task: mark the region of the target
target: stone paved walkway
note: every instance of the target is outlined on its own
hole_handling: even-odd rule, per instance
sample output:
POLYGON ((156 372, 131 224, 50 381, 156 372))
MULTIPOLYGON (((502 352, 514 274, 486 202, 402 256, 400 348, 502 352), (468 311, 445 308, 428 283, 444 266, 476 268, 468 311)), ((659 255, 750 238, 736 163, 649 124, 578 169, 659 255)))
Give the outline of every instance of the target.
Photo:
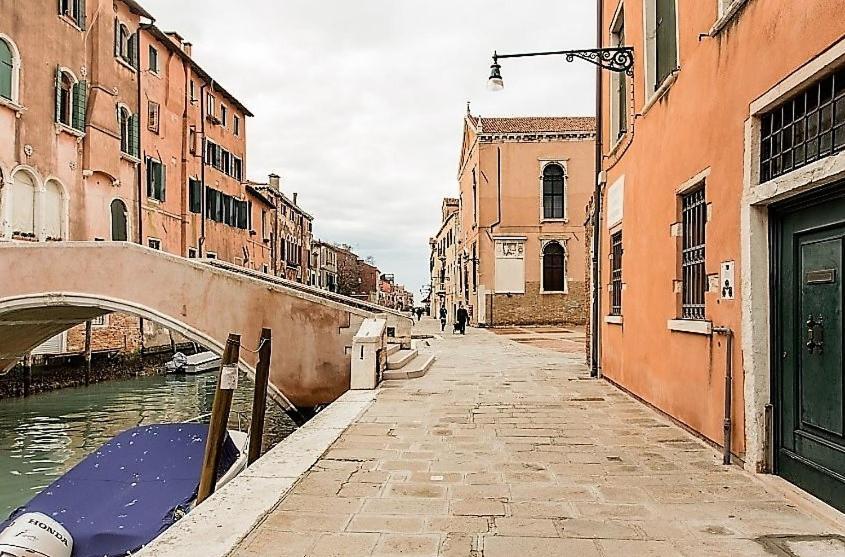
MULTIPOLYGON (((440 358, 424 378, 383 386, 374 405, 352 425, 234 554, 239 557, 326 556, 470 556, 474 557, 551 556, 772 556, 754 539, 766 535, 842 533, 834 523, 822 521, 792 505, 784 496, 735 467, 721 467, 718 453, 605 382, 588 379, 581 352, 568 354, 520 344, 487 331, 470 329, 466 338, 447 335, 434 346, 440 358)), ((434 330, 434 321, 424 321, 418 328, 434 330)))

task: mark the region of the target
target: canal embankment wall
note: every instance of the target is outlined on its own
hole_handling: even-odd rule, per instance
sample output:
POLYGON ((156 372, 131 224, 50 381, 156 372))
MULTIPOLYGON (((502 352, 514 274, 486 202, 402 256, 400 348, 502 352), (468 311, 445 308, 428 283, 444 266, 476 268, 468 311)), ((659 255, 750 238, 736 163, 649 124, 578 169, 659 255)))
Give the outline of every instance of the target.
MULTIPOLYGON (((42 357, 29 369, 22 362, 0 377, 0 400, 26 396, 85 385, 85 357, 83 353, 42 357)), ((164 364, 171 359, 173 353, 168 345, 167 350, 148 353, 111 351, 92 353, 91 370, 88 380, 89 384, 164 373, 164 364)), ((193 344, 179 345, 177 349, 189 354, 193 353, 193 344)))

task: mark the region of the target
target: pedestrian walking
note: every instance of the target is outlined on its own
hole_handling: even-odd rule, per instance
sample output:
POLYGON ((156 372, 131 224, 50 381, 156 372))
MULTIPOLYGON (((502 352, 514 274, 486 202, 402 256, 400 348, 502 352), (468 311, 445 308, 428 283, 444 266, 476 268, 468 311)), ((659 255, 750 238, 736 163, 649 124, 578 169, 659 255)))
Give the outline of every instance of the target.
POLYGON ((419 322, 423 313, 423 309, 421 307, 417 307, 416 310, 417 321, 419 322))
POLYGON ((461 302, 457 311, 456 317, 460 332, 463 335, 465 335, 466 329, 466 325, 469 318, 468 313, 462 302, 461 302))
POLYGON ((445 307, 445 306, 440 308, 439 315, 440 322, 441 326, 441 332, 444 332, 445 330, 446 325, 447 321, 447 311, 445 307))

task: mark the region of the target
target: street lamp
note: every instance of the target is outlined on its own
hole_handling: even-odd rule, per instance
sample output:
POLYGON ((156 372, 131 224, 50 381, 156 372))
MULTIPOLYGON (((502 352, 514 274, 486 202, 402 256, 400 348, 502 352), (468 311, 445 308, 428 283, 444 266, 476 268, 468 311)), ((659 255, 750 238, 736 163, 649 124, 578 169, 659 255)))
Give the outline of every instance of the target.
POLYGON ((592 49, 536 52, 500 55, 494 51, 490 76, 488 80, 488 88, 492 91, 500 91, 504 89, 504 84, 501 71, 500 59, 545 56, 564 56, 567 62, 571 62, 576 58, 581 59, 607 70, 619 73, 625 72, 629 77, 633 75, 634 52, 632 47, 615 47, 592 49))
MULTIPOLYGON (((494 50, 488 86, 491 91, 501 91, 504 87, 499 59, 544 56, 564 56, 567 62, 571 62, 576 58, 584 60, 596 66, 596 121, 595 166, 596 175, 593 212, 593 233, 591 327, 591 376, 595 377, 599 376, 599 350, 600 276, 599 254, 601 245, 600 241, 600 224, 602 185, 602 115, 601 111, 602 93, 601 69, 633 76, 634 52, 633 47, 619 46, 603 48, 507 54, 500 55, 494 50)), ((601 9, 599 9, 598 27, 601 31, 601 9)))

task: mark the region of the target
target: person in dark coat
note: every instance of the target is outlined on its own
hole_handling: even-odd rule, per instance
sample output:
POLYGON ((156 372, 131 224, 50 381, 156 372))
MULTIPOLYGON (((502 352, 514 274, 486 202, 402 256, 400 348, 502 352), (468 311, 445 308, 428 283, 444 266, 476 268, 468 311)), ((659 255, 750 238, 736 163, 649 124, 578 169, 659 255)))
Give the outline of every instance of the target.
POLYGON ((441 332, 445 331, 445 327, 447 322, 447 311, 444 305, 443 307, 441 307, 439 312, 439 316, 441 327, 441 332))
POLYGON ((466 325, 469 319, 468 313, 462 302, 461 302, 457 311, 456 317, 459 328, 462 335, 465 335, 466 325))
POLYGON ((423 313, 424 310, 420 307, 419 306, 416 310, 417 321, 419 322, 423 313))

